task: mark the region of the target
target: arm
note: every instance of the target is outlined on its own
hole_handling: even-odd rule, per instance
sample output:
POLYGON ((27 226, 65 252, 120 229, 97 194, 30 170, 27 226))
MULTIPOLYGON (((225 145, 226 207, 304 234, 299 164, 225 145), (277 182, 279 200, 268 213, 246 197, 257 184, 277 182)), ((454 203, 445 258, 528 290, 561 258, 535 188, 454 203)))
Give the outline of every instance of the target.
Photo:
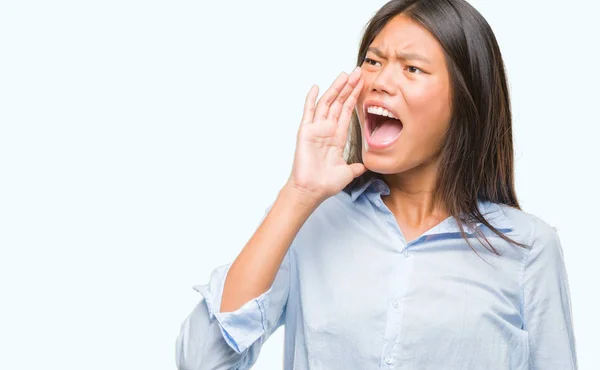
POLYGON ((176 360, 179 369, 247 369, 255 362, 262 344, 277 327, 283 324, 289 292, 291 266, 289 249, 299 230, 308 218, 321 202, 340 191, 353 179, 367 170, 363 163, 347 164, 343 156, 351 115, 362 87, 361 68, 356 68, 349 76, 343 72, 315 105, 318 89, 312 86, 305 101, 304 112, 298 132, 295 155, 290 177, 260 226, 232 264, 215 270, 208 285, 196 288, 205 297, 183 324, 176 345, 176 360))
POLYGON ((554 369, 569 370, 577 370, 577 363, 572 318, 570 295, 567 276, 560 239, 556 231, 546 224, 541 223, 535 233, 524 269, 523 278, 523 302, 524 328, 528 333, 530 352, 530 365, 532 370, 554 369))
POLYGON ((265 292, 272 284, 285 255, 293 240, 302 226, 320 202, 304 196, 289 186, 285 186, 260 226, 233 263, 226 279, 221 306, 221 312, 228 312, 237 310, 248 300, 265 292))
POLYGON ((317 205, 292 189, 284 187, 253 236, 233 263, 217 268, 212 272, 209 284, 193 286, 204 297, 182 324, 180 333, 176 342, 177 369, 247 369, 255 363, 263 344, 268 338, 284 321, 290 281, 290 256, 289 249, 296 234, 317 205))

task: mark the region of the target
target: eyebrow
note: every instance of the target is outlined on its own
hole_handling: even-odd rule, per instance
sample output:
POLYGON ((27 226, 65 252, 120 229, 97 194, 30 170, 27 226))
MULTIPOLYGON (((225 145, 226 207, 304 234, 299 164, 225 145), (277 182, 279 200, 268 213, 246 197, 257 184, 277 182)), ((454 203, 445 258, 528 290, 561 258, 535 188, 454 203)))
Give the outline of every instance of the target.
MULTIPOLYGON (((418 60, 422 61, 426 63, 431 63, 431 61, 427 58, 419 54, 415 53, 400 52, 396 52, 396 57, 401 60, 418 60)), ((375 47, 369 47, 366 51, 370 51, 375 54, 379 57, 382 58, 386 58, 385 54, 382 51, 375 47)))

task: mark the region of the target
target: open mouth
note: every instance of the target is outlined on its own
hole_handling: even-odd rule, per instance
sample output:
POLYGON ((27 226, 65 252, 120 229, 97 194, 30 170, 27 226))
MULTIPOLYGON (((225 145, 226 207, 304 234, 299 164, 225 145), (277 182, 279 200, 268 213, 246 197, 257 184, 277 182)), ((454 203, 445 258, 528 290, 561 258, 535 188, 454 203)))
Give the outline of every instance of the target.
POLYGON ((402 130, 403 126, 402 122, 398 119, 392 118, 390 117, 366 112, 366 127, 368 131, 370 137, 376 140, 384 142, 394 138, 402 130))

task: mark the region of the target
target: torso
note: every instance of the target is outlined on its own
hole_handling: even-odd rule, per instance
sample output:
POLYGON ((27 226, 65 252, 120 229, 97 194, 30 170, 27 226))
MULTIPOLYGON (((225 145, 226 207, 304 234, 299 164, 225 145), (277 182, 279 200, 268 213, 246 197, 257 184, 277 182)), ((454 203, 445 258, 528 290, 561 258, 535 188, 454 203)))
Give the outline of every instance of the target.
POLYGON ((291 289, 286 320, 288 357, 285 368, 308 368, 313 369, 336 368, 359 369, 387 367, 387 361, 394 362, 397 369, 415 369, 438 370, 442 363, 445 370, 464 369, 467 364, 473 368, 494 370, 527 369, 528 363, 527 334, 521 329, 520 296, 520 275, 525 251, 509 245, 498 237, 490 236, 492 243, 503 252, 502 258, 496 258, 482 248, 477 248, 482 259, 472 251, 466 241, 444 221, 444 227, 427 226, 412 228, 398 222, 383 205, 378 206, 378 194, 369 194, 369 200, 364 196, 353 204, 342 195, 328 200, 311 217, 298 235, 292 248, 291 289), (405 244, 398 231, 398 224, 406 239, 405 244), (419 240, 407 246, 408 241, 419 240))

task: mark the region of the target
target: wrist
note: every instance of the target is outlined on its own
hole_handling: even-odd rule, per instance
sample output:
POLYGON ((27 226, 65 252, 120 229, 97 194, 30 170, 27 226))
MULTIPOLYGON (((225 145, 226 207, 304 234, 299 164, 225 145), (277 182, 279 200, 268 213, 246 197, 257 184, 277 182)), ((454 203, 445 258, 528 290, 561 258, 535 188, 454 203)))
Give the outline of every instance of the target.
POLYGON ((324 197, 314 192, 298 187, 293 184, 288 182, 282 188, 279 193, 279 198, 286 198, 286 203, 288 202, 294 206, 306 209, 312 212, 312 210, 316 209, 325 199, 324 197))

